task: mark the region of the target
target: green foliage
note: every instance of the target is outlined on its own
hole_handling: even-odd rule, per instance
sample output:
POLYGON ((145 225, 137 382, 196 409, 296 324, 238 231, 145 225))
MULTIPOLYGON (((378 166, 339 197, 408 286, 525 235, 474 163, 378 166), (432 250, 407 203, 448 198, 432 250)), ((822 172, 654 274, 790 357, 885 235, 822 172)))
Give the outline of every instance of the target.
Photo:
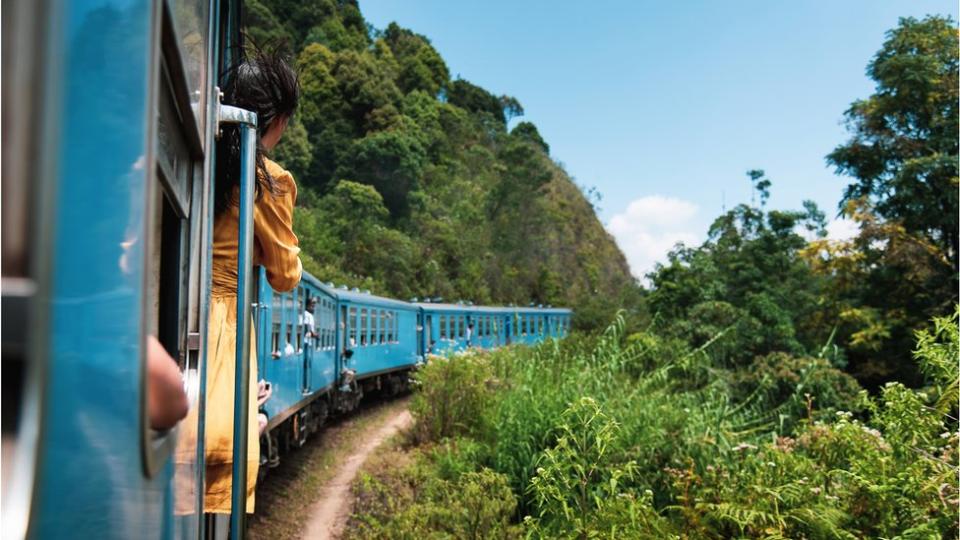
POLYGON ((418 90, 422 91, 431 96, 436 96, 449 82, 449 71, 441 56, 432 46, 427 38, 400 27, 395 23, 390 23, 384 33, 384 39, 392 51, 399 64, 399 71, 397 81, 398 86, 406 93, 418 90))
POLYGON ((537 513, 537 518, 528 517, 524 523, 535 537, 558 538, 562 537, 577 538, 604 536, 612 538, 664 532, 665 522, 652 507, 652 492, 646 491, 638 500, 622 489, 622 482, 633 478, 637 467, 633 460, 620 464, 611 461, 610 451, 618 436, 619 426, 604 414, 595 400, 585 397, 574 403, 560 415, 560 424, 555 428, 560 434, 556 446, 544 450, 536 475, 531 479, 528 489, 533 498, 537 513))
POLYGON ((275 152, 276 160, 295 174, 301 192, 295 224, 306 268, 322 279, 359 286, 394 297, 446 297, 486 303, 525 305, 530 302, 587 307, 577 311, 577 326, 601 328, 619 306, 642 313, 643 298, 622 254, 597 219, 592 207, 566 173, 548 158, 548 146, 531 123, 520 123, 508 134, 506 123, 524 112, 517 98, 495 95, 462 79, 451 81, 448 67, 428 38, 392 23, 384 30, 369 28, 355 2, 326 0, 256 0, 246 10, 246 30, 251 37, 286 42, 295 54, 302 88, 301 110, 275 152), (353 217, 342 204, 344 181, 369 186, 378 193, 390 217, 348 225, 353 217))
POLYGON ((486 429, 489 418, 493 383, 491 366, 476 354, 468 353, 453 359, 449 357, 434 357, 427 366, 417 372, 415 383, 419 390, 411 406, 411 412, 417 420, 412 436, 417 442, 438 441, 444 438, 463 435, 474 436, 486 429))
POLYGON ((853 102, 845 116, 851 138, 826 157, 829 163, 854 179, 845 192, 841 207, 845 215, 860 224, 860 236, 848 242, 816 241, 809 250, 811 264, 833 279, 826 301, 834 304, 827 312, 839 342, 849 344, 847 357, 852 371, 872 388, 892 379, 916 386, 922 378, 913 365, 900 361, 913 345, 914 334, 931 317, 948 314, 958 299, 958 235, 956 218, 958 211, 958 84, 958 28, 951 18, 929 16, 922 19, 902 18, 867 67, 867 73, 877 84, 873 95, 853 102))
POLYGON ((372 186, 381 194, 387 207, 396 218, 408 215, 410 203, 409 198, 410 192, 418 189, 418 180, 422 174, 425 158, 425 149, 418 138, 409 133, 398 130, 391 130, 372 133, 359 140, 355 140, 345 154, 344 158, 336 173, 337 177, 353 179, 372 186))
MULTIPOLYGON (((428 365, 431 381, 444 385, 444 379, 466 380, 466 388, 485 397, 459 410, 483 421, 455 431, 454 439, 426 438, 415 466, 401 469, 411 478, 412 494, 407 504, 430 516, 428 505, 450 500, 430 486, 475 480, 478 470, 496 474, 505 505, 518 511, 511 518, 531 538, 955 538, 960 493, 956 410, 938 411, 937 403, 954 403, 957 390, 957 317, 934 320, 933 329, 918 334, 916 358, 932 386, 919 392, 891 382, 874 399, 859 391, 856 383, 821 359, 794 357, 779 353, 756 359, 750 367, 733 372, 712 360, 710 350, 721 338, 695 349, 653 328, 625 336, 622 318, 597 337, 576 336, 530 349, 518 348, 466 356, 428 365)), ((397 518, 381 512, 376 523, 396 537, 433 537, 470 522, 465 516, 446 513, 444 523, 411 522, 400 505, 397 518)), ((425 404, 447 398, 433 394, 416 404, 416 419, 435 426, 437 413, 425 404)))
POLYGON ((908 233, 919 235, 927 241, 943 247, 955 273, 958 269, 958 237, 956 217, 960 208, 958 204, 958 92, 958 33, 956 24, 951 18, 930 15, 922 20, 902 18, 897 28, 888 32, 887 39, 868 66, 867 73, 877 83, 875 95, 854 102, 846 114, 847 124, 853 135, 850 141, 838 147, 827 158, 839 171, 855 177, 857 181, 847 187, 845 201, 868 197, 875 199, 877 212, 884 218, 902 223, 908 233))
POLYGON ((360 503, 360 512, 355 514, 351 537, 361 538, 406 539, 472 539, 479 540, 520 538, 519 527, 509 523, 516 506, 516 501, 503 476, 488 469, 464 473, 452 481, 430 478, 425 480, 417 478, 415 467, 394 475, 379 479, 365 474, 354 488, 360 503), (415 484, 416 496, 407 495, 410 482, 415 484))
POLYGON ((545 153, 549 154, 549 146, 542 137, 534 124, 530 122, 519 122, 510 132, 513 137, 521 139, 534 144, 542 148, 545 153))
MULTIPOLYGON (((805 321, 820 309, 823 281, 810 267, 802 255, 808 241, 797 230, 803 228, 817 234, 823 231, 823 215, 813 203, 806 202, 802 211, 765 211, 761 208, 739 205, 714 221, 707 241, 698 248, 682 247, 671 252, 668 264, 659 267, 651 275, 653 287, 649 300, 651 310, 661 315, 669 330, 677 335, 692 336, 692 345, 697 346, 724 330, 723 340, 712 350, 715 359, 729 366, 745 366, 756 357, 780 351, 795 355, 814 354, 820 350, 828 335, 823 327, 806 325, 805 321)), ((760 171, 749 171, 750 180, 760 189, 761 204, 765 203, 771 184, 760 171)))

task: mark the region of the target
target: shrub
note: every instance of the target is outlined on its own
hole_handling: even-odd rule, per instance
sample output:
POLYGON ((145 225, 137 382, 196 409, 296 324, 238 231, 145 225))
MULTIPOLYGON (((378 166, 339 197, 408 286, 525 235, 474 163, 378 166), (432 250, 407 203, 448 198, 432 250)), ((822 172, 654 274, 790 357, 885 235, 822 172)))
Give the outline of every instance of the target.
POLYGON ((410 435, 416 443, 431 442, 459 435, 474 435, 484 430, 488 420, 493 391, 492 384, 492 369, 484 354, 479 352, 468 352, 456 356, 438 357, 419 370, 415 378, 415 384, 418 388, 411 405, 411 412, 416 421, 410 435))

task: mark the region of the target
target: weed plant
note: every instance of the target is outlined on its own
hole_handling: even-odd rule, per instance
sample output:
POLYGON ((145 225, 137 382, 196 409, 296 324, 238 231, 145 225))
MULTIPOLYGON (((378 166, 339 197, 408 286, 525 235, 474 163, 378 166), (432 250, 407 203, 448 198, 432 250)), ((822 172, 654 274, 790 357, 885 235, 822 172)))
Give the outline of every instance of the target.
POLYGON ((779 353, 756 359, 748 370, 730 369, 710 346, 724 343, 722 333, 695 349, 649 330, 626 337, 622 318, 596 337, 576 336, 530 348, 515 347, 433 361, 418 374, 419 389, 412 408, 418 424, 410 439, 415 463, 379 477, 366 476, 357 489, 361 499, 381 502, 359 505, 357 518, 364 536, 423 538, 851 538, 958 538, 958 338, 956 316, 934 321, 933 328, 918 335, 915 357, 930 385, 919 392, 893 382, 872 397, 825 361, 779 353))

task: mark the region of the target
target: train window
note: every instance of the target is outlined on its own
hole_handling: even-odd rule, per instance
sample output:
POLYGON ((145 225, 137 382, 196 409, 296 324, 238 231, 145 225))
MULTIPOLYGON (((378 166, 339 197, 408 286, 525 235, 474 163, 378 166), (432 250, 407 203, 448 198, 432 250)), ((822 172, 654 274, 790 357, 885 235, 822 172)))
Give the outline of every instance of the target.
POLYGON ((295 320, 297 321, 296 330, 296 347, 297 351, 302 351, 304 346, 304 314, 306 311, 306 290, 299 286, 296 290, 296 299, 297 299, 295 320))
POLYGON ((368 309, 361 309, 360 314, 360 346, 366 346, 368 342, 369 323, 368 320, 368 309))
POLYGON ((392 344, 395 340, 394 323, 395 318, 395 314, 393 311, 389 311, 386 313, 387 335, 387 341, 392 344))
POLYGON ((275 355, 279 353, 280 349, 281 318, 282 316, 282 296, 277 294, 273 294, 271 300, 271 304, 270 308, 272 325, 271 334, 271 353, 275 355))
POLYGON ((382 344, 387 342, 387 312, 384 310, 380 310, 380 319, 379 342, 382 344))
POLYGON ((464 315, 463 317, 462 315, 458 317, 458 331, 457 335, 460 339, 464 337, 465 329, 465 324, 464 315))
POLYGON ((381 309, 379 313, 379 322, 378 343, 382 344, 387 342, 387 311, 381 309))
POLYGON ((349 343, 350 347, 355 347, 358 345, 357 332, 357 322, 358 324, 357 316, 358 316, 356 307, 351 307, 349 310, 349 316, 347 320, 347 324, 349 328, 348 333, 350 342, 349 343))
POLYGON ((321 324, 318 326, 320 335, 320 346, 322 350, 326 350, 329 346, 329 330, 331 315, 328 303, 325 299, 321 299, 320 302, 321 324))
POLYGON ((289 304, 285 301, 286 312, 285 310, 285 316, 286 340, 284 344, 284 352, 285 356, 293 347, 294 339, 294 329, 296 318, 296 303, 295 292, 289 292, 288 295, 289 304))
POLYGON ((328 323, 327 327, 328 333, 328 340, 327 347, 331 349, 335 348, 336 330, 335 310, 336 308, 334 304, 328 301, 328 323))
POLYGON ((398 313, 394 312, 393 315, 393 330, 394 342, 398 343, 400 342, 399 329, 399 320, 398 313))

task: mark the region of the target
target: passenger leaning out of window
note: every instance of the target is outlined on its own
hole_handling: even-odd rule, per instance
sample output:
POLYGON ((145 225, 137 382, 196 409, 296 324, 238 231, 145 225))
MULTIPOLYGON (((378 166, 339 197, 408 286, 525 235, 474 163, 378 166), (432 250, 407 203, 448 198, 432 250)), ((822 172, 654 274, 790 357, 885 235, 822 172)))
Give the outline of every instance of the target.
MULTIPOLYGON (((231 501, 233 448, 233 408, 235 376, 239 211, 240 131, 236 126, 224 126, 216 147, 215 212, 212 253, 212 281, 208 323, 205 428, 206 493, 204 500, 205 511, 211 513, 231 513, 231 501)), ((298 189, 292 175, 266 156, 280 140, 299 102, 299 80, 285 59, 275 53, 257 52, 228 71, 225 78, 223 103, 255 112, 257 116, 259 141, 256 157, 256 189, 254 209, 254 239, 253 264, 264 266, 269 284, 278 292, 290 291, 299 283, 302 271, 297 237, 294 233, 292 219, 298 189)), ((256 400, 250 400, 249 416, 246 513, 254 512, 254 493, 259 464, 258 408, 256 400)), ((251 396, 263 396, 258 381, 255 336, 251 332, 249 388, 251 396)), ((187 452, 177 460, 189 464, 191 457, 187 452)))

